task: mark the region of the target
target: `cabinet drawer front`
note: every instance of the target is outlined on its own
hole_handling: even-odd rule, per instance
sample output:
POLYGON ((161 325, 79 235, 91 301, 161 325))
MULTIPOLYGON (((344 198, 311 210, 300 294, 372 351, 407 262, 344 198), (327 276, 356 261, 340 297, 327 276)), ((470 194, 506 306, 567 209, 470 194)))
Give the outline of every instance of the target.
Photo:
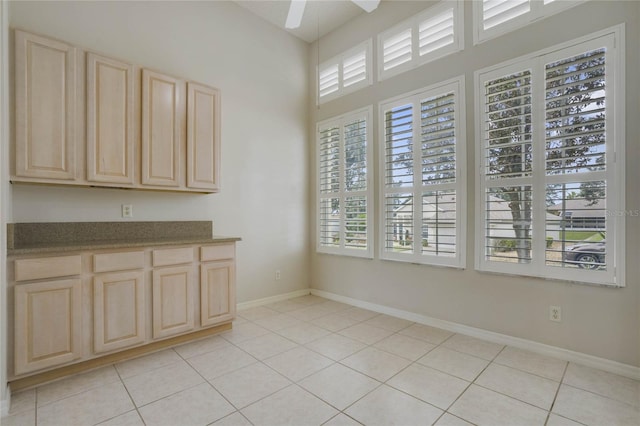
POLYGON ((93 260, 94 272, 105 272, 126 270, 135 269, 139 269, 144 267, 144 251, 137 251, 135 252, 128 252, 114 253, 98 254, 94 255, 93 260))
POLYGON ((15 281, 22 281, 69 276, 80 275, 82 270, 81 265, 81 255, 74 255, 72 256, 64 256, 43 258, 31 259, 23 259, 15 260, 15 281))
POLYGON ((235 256, 235 244, 224 244, 222 245, 205 246, 201 247, 201 261, 222 260, 229 259, 233 259, 235 256))
POLYGON ((194 259, 194 252, 192 247, 187 247, 183 248, 167 249, 153 250, 153 267, 160 266, 175 265, 187 263, 192 263, 194 259))

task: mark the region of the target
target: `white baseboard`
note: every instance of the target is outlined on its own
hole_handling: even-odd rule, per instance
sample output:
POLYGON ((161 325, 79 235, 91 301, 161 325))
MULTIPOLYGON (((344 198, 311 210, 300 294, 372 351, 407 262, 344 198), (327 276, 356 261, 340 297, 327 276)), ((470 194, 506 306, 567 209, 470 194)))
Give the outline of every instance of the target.
POLYGON ((316 289, 311 289, 311 294, 358 307, 404 319, 418 323, 435 327, 501 344, 519 348, 547 356, 581 364, 590 367, 599 369, 640 381, 640 368, 610 360, 533 341, 493 332, 448 321, 438 319, 406 311, 372 303, 316 289))
POLYGON ((10 387, 8 384, 7 386, 4 399, 0 400, 0 417, 3 417, 8 416, 10 408, 11 402, 11 394, 10 387))
POLYGON ((237 310, 242 310, 260 306, 281 301, 297 297, 308 295, 311 293, 311 289, 303 289, 292 292, 283 294, 250 301, 237 304, 237 310))

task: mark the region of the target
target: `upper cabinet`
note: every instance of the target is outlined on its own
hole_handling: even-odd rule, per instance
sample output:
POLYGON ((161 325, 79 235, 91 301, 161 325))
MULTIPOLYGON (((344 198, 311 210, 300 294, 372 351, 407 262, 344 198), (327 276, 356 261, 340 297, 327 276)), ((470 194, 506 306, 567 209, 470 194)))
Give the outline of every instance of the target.
POLYGON ((74 180, 76 176, 77 109, 78 105, 77 84, 77 48, 67 44, 20 31, 15 31, 15 105, 16 127, 15 173, 17 177, 63 180, 74 180))
POLYGON ((218 90, 195 83, 188 82, 187 90, 187 187, 215 191, 219 190, 219 163, 215 160, 220 158, 220 95, 218 90))
POLYGON ((21 182, 131 188, 212 193, 220 190, 220 93, 217 89, 157 72, 44 37, 15 30, 15 96, 16 118, 15 161, 11 181, 21 182))
POLYGON ((184 156, 180 153, 184 140, 184 113, 185 106, 184 83, 178 79, 162 74, 144 69, 142 73, 142 183, 146 185, 154 185, 176 187, 180 185, 181 160, 184 156))
POLYGON ((86 53, 87 73, 86 77, 87 89, 86 101, 87 117, 87 179, 92 182, 97 182, 132 185, 135 183, 134 168, 134 155, 138 140, 136 120, 136 79, 133 65, 92 53, 86 53))

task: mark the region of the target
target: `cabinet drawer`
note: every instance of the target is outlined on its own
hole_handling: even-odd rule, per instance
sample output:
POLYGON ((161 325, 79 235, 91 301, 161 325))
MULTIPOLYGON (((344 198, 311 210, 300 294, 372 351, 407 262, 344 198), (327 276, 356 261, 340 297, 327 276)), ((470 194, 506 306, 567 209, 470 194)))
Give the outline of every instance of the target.
POLYGON ((174 265, 188 263, 192 263, 194 259, 194 252, 192 247, 187 247, 183 248, 167 249, 153 250, 153 267, 160 266, 174 265))
POLYGON ((235 244, 220 244, 222 245, 205 246, 201 247, 200 260, 205 261, 217 260, 232 259, 235 257, 235 244))
POLYGON ((69 276, 80 275, 82 270, 81 263, 81 255, 73 255, 71 256, 65 256, 30 259, 23 259, 15 260, 15 281, 22 281, 69 276))
POLYGON ((94 272, 104 272, 139 269, 144 267, 144 251, 136 251, 134 252, 125 252, 113 253, 97 254, 93 256, 93 262, 94 272))

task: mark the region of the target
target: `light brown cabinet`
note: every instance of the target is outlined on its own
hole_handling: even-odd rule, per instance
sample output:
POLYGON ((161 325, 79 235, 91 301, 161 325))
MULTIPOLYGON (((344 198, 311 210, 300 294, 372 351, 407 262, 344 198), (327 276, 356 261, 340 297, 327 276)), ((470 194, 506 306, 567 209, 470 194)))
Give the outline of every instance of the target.
POLYGON ((87 157, 87 181, 131 185, 135 183, 134 167, 135 163, 135 148, 138 143, 138 127, 136 123, 136 91, 137 81, 133 65, 93 53, 86 53, 87 70, 86 81, 87 85, 86 106, 87 133, 86 137, 87 157))
POLYGON ((47 257, 29 256, 10 258, 9 291, 14 300, 10 331, 15 350, 10 361, 10 379, 19 378, 97 358, 115 355, 128 350, 143 352, 145 346, 211 328, 230 323, 234 319, 236 310, 235 289, 235 242, 226 242, 220 244, 147 247, 136 249, 113 249, 47 257))
POLYGON ((193 277, 193 267, 185 266, 156 269, 153 272, 153 338, 162 338, 184 333, 194 329, 195 325, 194 316, 193 277))
POLYGON ((212 193, 220 190, 220 94, 217 89, 146 69, 56 40, 15 30, 15 96, 16 118, 15 161, 12 172, 12 182, 22 182, 212 193))
POLYGON ((181 163, 181 150, 184 140, 184 108, 185 104, 184 83, 178 79, 159 73, 144 69, 142 75, 142 185, 178 187, 180 185, 181 163))
POLYGON ((217 191, 219 187, 220 172, 219 168, 220 148, 220 94, 218 90, 195 83, 189 82, 187 86, 187 187, 193 188, 217 191))
POLYGON ((210 326, 232 320, 235 316, 236 305, 235 299, 235 264, 232 260, 204 263, 201 265, 200 280, 201 326, 210 326))
POLYGON ((77 48, 65 43, 21 31, 15 30, 15 92, 16 140, 14 173, 16 177, 50 180, 72 181, 77 178, 76 155, 76 144, 79 143, 77 118, 78 96, 77 88, 78 56, 77 48))
POLYGON ((75 279, 56 280, 22 284, 15 287, 14 308, 15 312, 14 339, 15 355, 14 362, 14 370, 17 375, 64 364, 79 359, 82 355, 82 342, 81 319, 82 314, 81 291, 81 279, 75 279))

